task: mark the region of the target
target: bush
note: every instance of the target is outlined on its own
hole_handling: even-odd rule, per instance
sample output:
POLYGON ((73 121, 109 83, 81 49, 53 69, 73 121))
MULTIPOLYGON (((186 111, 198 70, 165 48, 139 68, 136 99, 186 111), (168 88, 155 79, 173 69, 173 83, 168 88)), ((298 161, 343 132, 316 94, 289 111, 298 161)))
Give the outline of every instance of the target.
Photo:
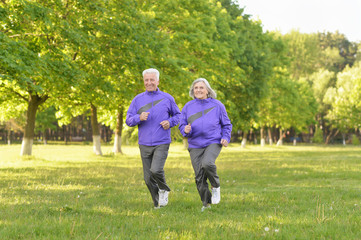
POLYGON ((360 141, 356 134, 353 134, 352 137, 352 144, 355 145, 360 145, 360 141))

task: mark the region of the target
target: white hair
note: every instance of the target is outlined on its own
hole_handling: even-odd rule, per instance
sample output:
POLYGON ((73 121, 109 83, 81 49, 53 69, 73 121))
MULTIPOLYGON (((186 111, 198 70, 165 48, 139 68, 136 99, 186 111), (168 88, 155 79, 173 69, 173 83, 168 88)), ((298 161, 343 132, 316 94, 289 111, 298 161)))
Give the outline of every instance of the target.
POLYGON ((144 70, 142 74, 144 78, 145 73, 146 74, 155 74, 156 76, 156 78, 159 82, 159 72, 158 70, 153 68, 149 68, 149 69, 144 70))
POLYGON ((217 96, 216 92, 211 88, 209 82, 204 78, 199 78, 195 80, 194 80, 192 84, 189 92, 189 96, 194 99, 195 99, 194 92, 194 85, 199 82, 203 82, 206 86, 206 88, 208 92, 207 97, 210 97, 215 99, 217 96))

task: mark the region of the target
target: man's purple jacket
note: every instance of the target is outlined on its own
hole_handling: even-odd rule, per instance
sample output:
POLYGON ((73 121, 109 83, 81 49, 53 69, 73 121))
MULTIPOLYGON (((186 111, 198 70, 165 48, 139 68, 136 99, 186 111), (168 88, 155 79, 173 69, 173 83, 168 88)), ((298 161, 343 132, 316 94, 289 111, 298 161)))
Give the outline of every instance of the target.
POLYGON ((175 126, 179 123, 180 114, 181 114, 179 109, 175 102, 174 98, 170 94, 160 91, 158 88, 157 91, 145 92, 139 94, 133 99, 127 112, 126 124, 131 127, 138 125, 138 142, 140 145, 153 146, 171 143, 171 128, 175 126), (170 124, 170 128, 165 131, 160 124, 163 120, 168 120, 170 124), (148 112, 150 113, 146 121, 140 121, 140 114, 143 112, 148 112))
POLYGON ((206 99, 195 99, 189 102, 184 106, 182 110, 182 114, 180 122, 179 129, 181 133, 184 137, 188 137, 189 148, 204 148, 211 144, 216 143, 220 144, 222 138, 230 142, 232 127, 232 125, 229 119, 225 108, 223 104, 219 101, 215 99, 211 98, 206 99), (188 134, 184 132, 184 127, 190 123, 191 125, 191 130, 188 134))

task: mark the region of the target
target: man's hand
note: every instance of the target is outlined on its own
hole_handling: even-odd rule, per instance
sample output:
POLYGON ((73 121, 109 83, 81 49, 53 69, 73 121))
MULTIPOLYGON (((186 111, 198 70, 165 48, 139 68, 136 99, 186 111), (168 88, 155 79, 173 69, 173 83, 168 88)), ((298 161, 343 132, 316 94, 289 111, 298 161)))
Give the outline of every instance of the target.
POLYGON ((189 122, 189 124, 185 126, 184 131, 187 135, 191 130, 191 125, 189 122))
POLYGON ((222 138, 220 143, 225 147, 229 146, 228 145, 228 141, 224 139, 223 140, 222 138))
POLYGON ((148 112, 142 112, 139 117, 140 119, 140 121, 146 121, 150 113, 148 112))
POLYGON ((170 124, 168 120, 165 120, 160 123, 160 125, 164 128, 162 129, 166 130, 170 128, 170 124))

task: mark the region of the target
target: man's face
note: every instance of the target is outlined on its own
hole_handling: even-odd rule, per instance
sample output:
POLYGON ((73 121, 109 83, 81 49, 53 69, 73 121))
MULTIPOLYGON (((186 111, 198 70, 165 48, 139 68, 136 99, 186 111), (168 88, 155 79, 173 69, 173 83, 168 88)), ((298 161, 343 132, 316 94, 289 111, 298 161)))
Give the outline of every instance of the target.
POLYGON ((149 91, 156 91, 159 84, 159 80, 156 79, 156 74, 154 73, 147 73, 145 74, 144 75, 144 85, 146 90, 149 91))

